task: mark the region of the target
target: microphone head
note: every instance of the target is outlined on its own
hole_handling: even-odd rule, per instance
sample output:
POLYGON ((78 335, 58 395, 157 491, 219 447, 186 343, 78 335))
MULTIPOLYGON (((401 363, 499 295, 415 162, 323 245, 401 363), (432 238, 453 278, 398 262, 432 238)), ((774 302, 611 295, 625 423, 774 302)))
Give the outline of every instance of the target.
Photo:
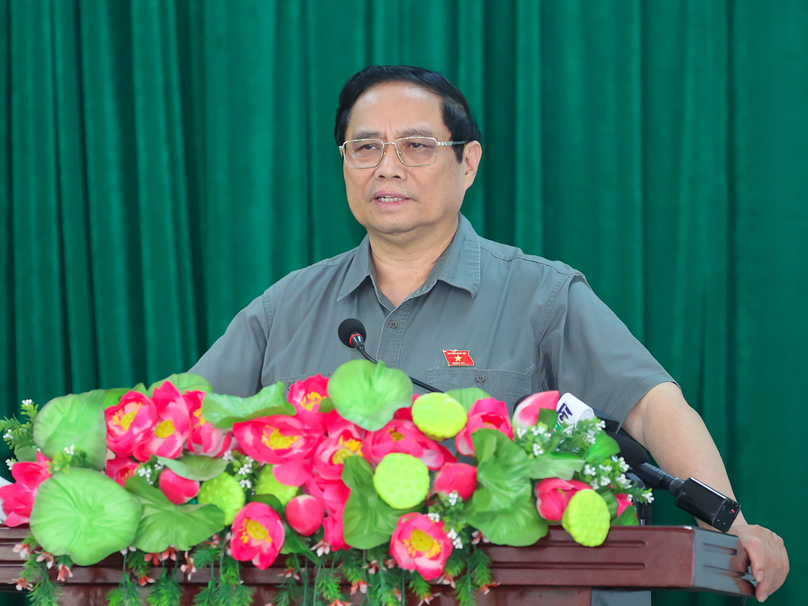
POLYGON ((353 318, 349 318, 342 321, 338 329, 339 340, 348 347, 354 348, 354 345, 351 341, 352 336, 357 334, 361 335, 363 341, 366 337, 366 331, 364 326, 360 320, 353 318))

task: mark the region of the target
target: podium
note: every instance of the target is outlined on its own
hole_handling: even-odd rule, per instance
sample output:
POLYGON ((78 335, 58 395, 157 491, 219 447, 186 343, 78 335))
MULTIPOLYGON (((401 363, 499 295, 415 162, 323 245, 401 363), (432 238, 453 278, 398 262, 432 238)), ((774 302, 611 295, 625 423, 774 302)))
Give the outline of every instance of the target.
MULTIPOLYGON (((547 536, 532 546, 519 548, 490 545, 484 547, 491 558, 493 581, 500 583, 487 594, 477 596, 477 606, 532 606, 536 604, 559 606, 589 606, 592 588, 637 589, 670 589, 716 592, 739 597, 755 595, 751 576, 747 572, 749 560, 737 537, 688 526, 674 527, 613 527, 604 545, 594 548, 580 546, 559 526, 552 526, 547 536)), ((105 606, 107 592, 117 586, 122 574, 122 557, 116 554, 92 566, 73 568, 73 575, 63 587, 60 605, 105 606)), ((28 534, 28 527, 14 528, 0 527, 0 589, 13 591, 24 562, 12 549, 28 534)), ((242 568, 242 578, 245 584, 256 588, 253 602, 259 606, 273 602, 274 587, 284 581, 281 565, 261 571, 248 564, 242 568)), ((198 571, 189 581, 179 572, 183 593, 182 604, 190 606, 194 595, 209 582, 209 571, 198 571)), ((455 606, 452 590, 448 586, 436 585, 433 592, 442 594, 432 602, 432 606, 455 606)), ((354 605, 362 601, 362 594, 351 596, 354 605)), ((151 574, 155 579, 160 575, 160 569, 156 567, 151 574)))

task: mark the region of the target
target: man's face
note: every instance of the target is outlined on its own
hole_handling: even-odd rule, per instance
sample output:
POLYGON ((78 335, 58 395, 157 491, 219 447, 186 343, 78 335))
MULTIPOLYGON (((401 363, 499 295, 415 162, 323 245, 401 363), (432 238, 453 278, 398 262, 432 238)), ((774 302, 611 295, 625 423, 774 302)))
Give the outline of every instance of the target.
MULTIPOLYGON (((425 244, 452 236, 456 228, 457 218, 465 192, 473 182, 481 154, 479 142, 465 145, 463 160, 459 163, 451 147, 438 148, 436 163, 427 166, 409 167, 402 164, 392 146, 387 146, 381 165, 370 169, 355 169, 343 164, 347 198, 353 215, 368 231, 371 236, 402 244, 421 239, 425 244)), ((392 82, 374 86, 359 97, 352 109, 350 122, 346 132, 346 139, 377 138, 387 142, 408 136, 431 136, 440 141, 450 141, 450 132, 443 122, 440 97, 412 84, 392 82)))

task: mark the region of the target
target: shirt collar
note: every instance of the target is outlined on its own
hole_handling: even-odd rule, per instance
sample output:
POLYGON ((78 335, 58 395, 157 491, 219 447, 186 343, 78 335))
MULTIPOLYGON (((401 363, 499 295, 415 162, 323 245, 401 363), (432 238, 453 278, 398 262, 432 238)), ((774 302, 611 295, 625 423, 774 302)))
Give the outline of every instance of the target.
MULTIPOLYGON (((449 285, 465 290, 474 298, 477 294, 480 284, 480 249, 479 238, 468 220, 460 213, 457 231, 453 240, 441 256, 425 282, 412 296, 417 296, 430 290, 439 279, 449 285)), ((375 279, 371 261, 369 239, 367 234, 355 251, 354 257, 346 274, 337 301, 341 300, 355 290, 367 279, 375 279)))

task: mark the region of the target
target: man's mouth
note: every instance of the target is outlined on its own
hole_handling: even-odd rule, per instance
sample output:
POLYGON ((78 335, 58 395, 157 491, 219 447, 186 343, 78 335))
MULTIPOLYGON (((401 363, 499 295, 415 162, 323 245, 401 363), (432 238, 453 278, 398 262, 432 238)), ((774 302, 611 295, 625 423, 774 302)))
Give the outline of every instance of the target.
POLYGON ((386 196, 379 196, 375 197, 375 201, 376 200, 383 203, 390 203, 402 201, 408 198, 397 196, 390 196, 384 195, 386 196))

